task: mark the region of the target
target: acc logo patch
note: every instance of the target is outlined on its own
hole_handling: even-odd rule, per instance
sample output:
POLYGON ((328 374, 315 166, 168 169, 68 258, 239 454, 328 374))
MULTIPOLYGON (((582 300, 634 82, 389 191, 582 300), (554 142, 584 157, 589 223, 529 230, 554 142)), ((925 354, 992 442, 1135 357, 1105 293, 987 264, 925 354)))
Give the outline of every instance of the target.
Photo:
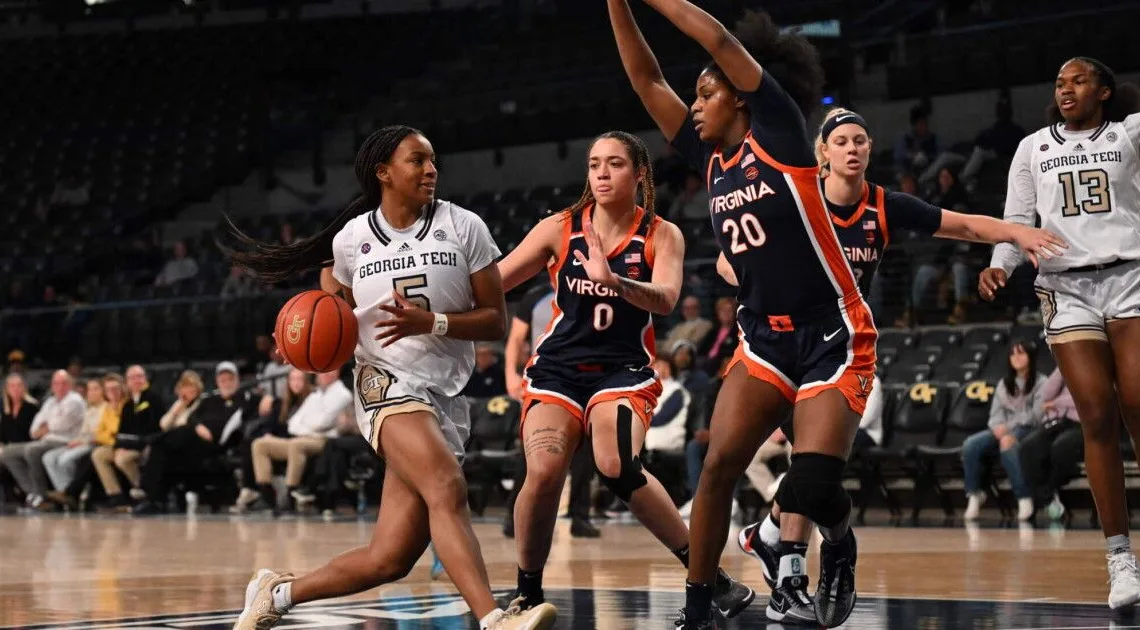
POLYGON ((366 242, 361 245, 361 249, 360 250, 362 254, 366 254, 370 252, 371 248, 371 244, 366 242))
POLYGON ((1112 143, 1116 141, 1117 140, 1117 136, 1114 131, 1113 133, 1111 131, 1107 133, 1105 137, 1108 142, 1112 143))
POLYGON ((754 166, 745 169, 745 175, 748 180, 755 180, 759 175, 758 169, 754 166))
POLYGON ((447 236, 446 232, 442 229, 438 229, 433 232, 433 237, 438 241, 442 241, 446 240, 447 236))

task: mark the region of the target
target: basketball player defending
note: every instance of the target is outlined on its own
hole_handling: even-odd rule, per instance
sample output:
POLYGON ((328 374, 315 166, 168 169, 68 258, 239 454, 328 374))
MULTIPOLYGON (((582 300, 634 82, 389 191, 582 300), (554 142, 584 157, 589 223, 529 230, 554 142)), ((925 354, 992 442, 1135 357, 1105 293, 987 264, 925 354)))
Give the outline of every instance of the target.
POLYGON ((691 515, 691 553, 685 605, 675 625, 695 629, 714 627, 711 605, 717 565, 727 538, 734 487, 756 451, 791 410, 796 441, 789 470, 777 494, 785 513, 800 514, 823 529, 820 578, 814 601, 806 594, 805 545, 781 535, 779 575, 765 615, 773 621, 807 621, 835 627, 847 619, 855 605, 856 540, 849 522, 851 503, 840 481, 874 377, 877 331, 834 229, 822 195, 814 153, 807 138, 806 117, 819 103, 823 79, 818 53, 801 35, 782 33, 767 14, 750 12, 738 23, 735 35, 695 4, 682 0, 644 0, 712 55, 712 59, 696 80, 696 101, 688 108, 665 80, 625 0, 607 0, 621 59, 634 89, 666 138, 706 177, 713 230, 738 282, 740 343, 727 368, 710 423, 710 440, 691 515))
MULTIPOLYGON (((651 365, 655 357, 653 314, 670 314, 681 291, 684 240, 679 228, 654 214, 653 174, 648 150, 638 136, 616 131, 600 135, 591 146, 588 161, 588 181, 581 197, 573 206, 541 221, 501 263, 505 288, 509 291, 546 267, 555 290, 554 317, 525 368, 522 437, 528 475, 515 503, 515 531, 519 557, 517 605, 525 610, 543 601, 542 572, 550 551, 559 498, 574 453, 584 439, 590 439, 599 478, 686 567, 690 533, 661 483, 641 467, 639 456, 662 386, 651 365), (638 189, 644 190, 644 207, 637 206, 638 189)), ((735 616, 751 602, 755 593, 718 571, 713 598, 724 616, 735 616)))
POLYGON ((241 234, 237 236, 251 251, 231 254, 235 261, 266 282, 276 282, 305 270, 324 267, 331 251, 332 269, 322 271, 322 287, 342 294, 356 310, 360 333, 354 373, 356 417, 361 433, 387 462, 378 520, 369 544, 345 553, 302 578, 263 569, 247 585, 244 608, 234 630, 272 628, 293 605, 360 592, 405 577, 431 542, 461 595, 485 629, 550 628, 557 614, 548 603, 528 610, 500 610, 493 599, 479 545, 471 527, 466 487, 460 464, 469 430, 468 402, 459 394, 474 370, 474 340, 499 340, 505 333, 505 302, 496 260, 499 252, 485 224, 475 214, 434 197, 437 175, 433 147, 418 130, 403 126, 385 128, 367 138, 357 157, 356 175, 364 193, 327 228, 311 238, 288 245, 259 244, 241 234))
MULTIPOLYGON (((873 146, 872 135, 867 123, 858 113, 836 107, 825 115, 815 142, 825 198, 837 235, 863 294, 868 296, 879 264, 895 230, 907 230, 944 239, 989 243, 1010 242, 1034 257, 1046 258, 1059 254, 1065 245, 1063 240, 1047 231, 982 215, 964 214, 932 205, 905 193, 889 191, 865 179, 873 146)), ((781 538, 806 544, 810 538, 811 523, 801 514, 791 514, 781 517, 777 500, 768 517, 741 530, 737 539, 741 549, 762 562, 765 580, 771 588, 775 588, 779 562, 778 547, 781 538), (781 534, 785 523, 793 533, 786 537, 781 534)), ((730 285, 739 284, 723 255, 717 262, 718 271, 730 285)))
MULTIPOLYGON (((1050 125, 1023 139, 1010 166, 1005 219, 1031 226, 1039 216, 1042 226, 1063 236, 1072 246, 1061 257, 1041 262, 1036 284, 1048 342, 1077 408, 1084 439, 1086 471, 1106 541, 1110 591, 1107 603, 1114 609, 1140 602, 1140 572, 1130 545, 1120 440, 1121 415, 1135 446, 1140 433, 1140 156, 1140 92, 1134 84, 1117 84, 1113 71, 1096 59, 1077 57, 1062 64, 1055 83, 1054 104, 1049 108, 1050 125)), ((981 273, 979 291, 984 299, 991 300, 1021 259, 1016 249, 1001 244, 994 251, 990 267, 981 273)))

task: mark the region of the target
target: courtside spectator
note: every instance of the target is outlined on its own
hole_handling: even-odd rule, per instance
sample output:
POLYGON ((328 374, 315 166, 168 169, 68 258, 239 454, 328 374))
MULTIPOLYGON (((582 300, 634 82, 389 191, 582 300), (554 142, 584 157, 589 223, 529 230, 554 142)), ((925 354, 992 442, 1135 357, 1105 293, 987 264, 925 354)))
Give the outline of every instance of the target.
POLYGON ((705 337, 713 328, 713 323, 701 316, 701 306, 698 297, 689 295, 681 300, 681 307, 682 321, 676 324, 670 331, 662 347, 673 348, 679 341, 687 341, 696 346, 702 342, 705 337))
POLYGON ((1061 518, 1065 509, 1057 492, 1079 474, 1079 465, 1083 458, 1083 436, 1075 404, 1059 370, 1055 369, 1043 385, 1042 398, 1043 423, 1041 427, 1025 437, 1021 445, 1021 460, 1026 482, 1029 486, 1037 505, 1046 505, 1048 515, 1055 520, 1061 518))
POLYGON ((176 241, 173 246, 172 251, 173 257, 167 261, 155 280, 155 286, 169 286, 196 277, 200 271, 195 259, 189 256, 185 243, 181 241, 176 241))
POLYGON ((25 494, 25 505, 36 509, 44 499, 44 494, 51 489, 43 463, 43 457, 48 451, 64 445, 79 435, 83 425, 86 406, 82 397, 73 390, 73 379, 65 370, 57 370, 51 378, 51 394, 45 401, 33 420, 30 430, 31 441, 22 443, 6 445, 0 455, 0 467, 7 469, 25 494))
MULTIPOLYGON (((31 438, 30 434, 32 422, 40 407, 38 401, 30 396, 23 378, 19 373, 8 374, 5 380, 2 409, 0 413, 0 454, 9 446, 28 442, 31 438)), ((7 470, 0 465, 0 493, 4 492, 15 482, 7 470)))

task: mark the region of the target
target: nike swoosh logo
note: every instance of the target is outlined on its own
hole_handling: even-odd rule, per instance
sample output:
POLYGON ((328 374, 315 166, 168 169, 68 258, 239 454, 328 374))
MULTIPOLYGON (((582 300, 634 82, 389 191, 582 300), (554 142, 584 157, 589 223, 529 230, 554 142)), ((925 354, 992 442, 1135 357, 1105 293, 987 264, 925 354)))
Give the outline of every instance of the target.
POLYGON ((724 179, 724 177, 722 176, 720 177, 714 178, 714 185, 718 183, 724 179))
POLYGON ((837 118, 836 117, 836 122, 843 122, 844 120, 853 119, 854 117, 850 115, 844 115, 837 118))
POLYGON ((572 264, 575 266, 581 266, 581 261, 576 258, 575 257, 572 261, 572 264))
POLYGON ((826 341, 830 341, 832 339, 842 331, 842 327, 829 334, 824 335, 823 339, 826 343, 826 341))

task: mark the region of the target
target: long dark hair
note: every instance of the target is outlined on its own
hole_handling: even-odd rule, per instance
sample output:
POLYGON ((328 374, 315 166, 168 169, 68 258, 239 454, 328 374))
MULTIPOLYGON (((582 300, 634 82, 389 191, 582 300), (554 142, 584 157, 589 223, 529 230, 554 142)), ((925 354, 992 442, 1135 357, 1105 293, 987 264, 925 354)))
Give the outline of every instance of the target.
MULTIPOLYGON (((1140 87, 1131 82, 1117 83, 1114 71, 1096 58, 1078 56, 1066 61, 1061 67, 1075 61, 1082 62, 1090 66, 1096 76, 1098 85, 1109 88, 1110 94, 1108 98, 1102 102, 1102 107, 1104 120, 1112 122, 1121 122, 1129 115, 1140 111, 1140 87)), ((1051 124, 1063 123, 1065 119, 1062 114, 1054 99, 1046 109, 1046 119, 1051 124)))
POLYGON ((1032 390, 1038 375, 1036 367, 1038 349, 1035 343, 1020 339, 1013 339, 1009 345, 1006 359, 1007 365, 1007 372, 1002 381, 1008 393, 1013 396, 1018 396, 1026 394, 1032 390), (1019 345, 1028 355, 1027 374, 1024 389, 1019 389, 1016 382, 1017 376, 1016 370, 1009 363, 1009 357, 1013 351, 1019 345))
MULTIPOLYGON (((796 32, 782 32, 767 12, 748 9, 737 23, 733 34, 757 62, 761 64, 764 73, 770 74, 798 106, 805 118, 809 117, 816 107, 820 104, 825 77, 818 50, 803 36, 796 32)), ((720 78, 723 83, 731 87, 731 83, 721 68, 714 61, 703 68, 703 73, 710 73, 720 78)))
MULTIPOLYGON (((655 201, 656 195, 652 163, 647 146, 638 136, 622 131, 608 131, 596 137, 591 144, 591 148, 599 141, 605 139, 614 139, 620 141, 626 148, 633 163, 634 169, 642 175, 642 181, 637 185, 642 197, 642 205, 650 217, 655 216, 655 201)), ((574 204, 563 211, 571 215, 581 211, 587 206, 595 202, 590 184, 587 179, 582 195, 574 204)))
POLYGON ((219 242, 218 247, 234 264, 245 269, 258 280, 271 284, 281 282, 308 271, 318 270, 328 265, 332 255, 332 239, 354 217, 381 206, 382 188, 376 174, 379 165, 388 162, 401 142, 412 134, 424 135, 419 130, 408 126, 394 125, 377 130, 365 140, 358 151, 355 163, 355 174, 362 192, 328 225, 313 236, 286 244, 267 244, 252 238, 237 228, 229 218, 225 217, 234 238, 244 250, 233 249, 219 242))

